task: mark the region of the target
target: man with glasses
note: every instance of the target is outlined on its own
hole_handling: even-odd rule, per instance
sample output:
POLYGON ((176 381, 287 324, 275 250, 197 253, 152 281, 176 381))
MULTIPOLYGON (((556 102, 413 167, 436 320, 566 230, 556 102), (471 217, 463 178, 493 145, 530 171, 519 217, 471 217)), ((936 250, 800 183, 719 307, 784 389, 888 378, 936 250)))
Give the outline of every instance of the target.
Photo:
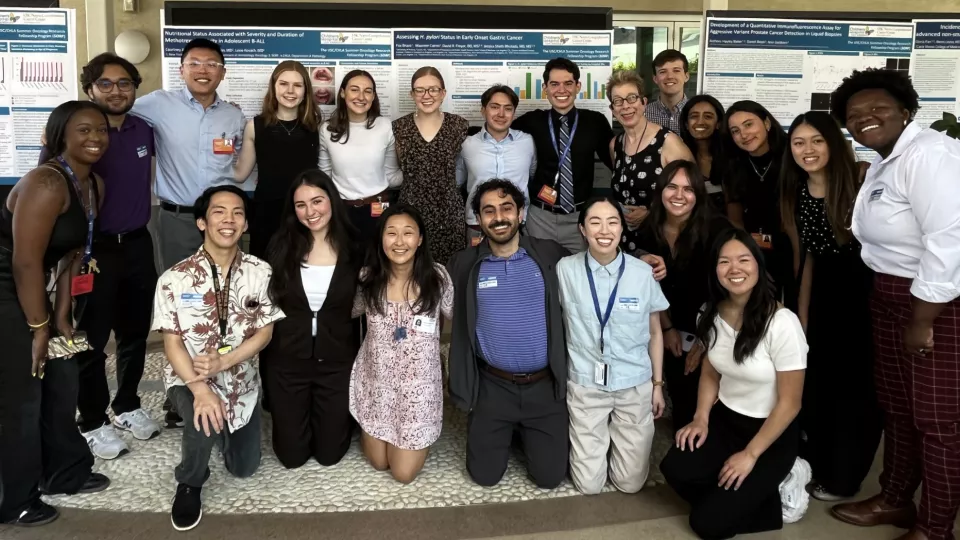
MULTIPOLYGON (((158 277, 155 266, 153 241, 147 229, 151 214, 151 181, 154 165, 154 130, 141 119, 127 114, 133 107, 141 77, 138 70, 128 61, 108 52, 94 58, 82 69, 81 83, 84 93, 106 113, 110 125, 108 150, 93 167, 93 172, 103 179, 105 191, 92 251, 96 270, 93 290, 84 297, 85 303, 79 313, 78 330, 86 332, 91 349, 76 355, 80 373, 78 401, 79 427, 94 455, 102 459, 114 459, 130 451, 126 442, 118 436, 115 428, 131 432, 136 439, 147 440, 159 435, 160 427, 141 406, 138 388, 144 369, 153 295, 158 277), (117 394, 111 404, 105 367, 106 355, 104 351, 112 330, 115 334, 117 349, 117 394), (115 414, 112 425, 107 415, 109 405, 115 414)), ((41 164, 51 157, 41 155, 41 164)))
MULTIPOLYGON (((161 267, 165 269, 187 258, 196 251, 202 240, 197 231, 192 204, 209 187, 233 182, 233 163, 240 150, 245 121, 243 111, 217 96, 217 89, 225 74, 224 58, 218 43, 198 37, 185 46, 181 55, 180 75, 186 87, 177 91, 157 90, 137 100, 132 112, 145 120, 154 128, 158 163, 155 192, 161 204, 156 228, 160 249, 161 267)), ((167 427, 182 427, 182 420, 175 414, 167 413, 167 427)))

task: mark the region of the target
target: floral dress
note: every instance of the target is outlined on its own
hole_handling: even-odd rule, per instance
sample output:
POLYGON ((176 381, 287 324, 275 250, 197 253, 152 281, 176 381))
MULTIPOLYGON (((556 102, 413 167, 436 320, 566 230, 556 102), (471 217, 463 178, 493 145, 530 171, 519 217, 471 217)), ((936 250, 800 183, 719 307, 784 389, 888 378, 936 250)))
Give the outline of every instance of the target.
POLYGON ((427 448, 440 437, 443 415, 443 393, 440 348, 440 315, 448 319, 452 318, 453 298, 452 282, 444 267, 436 265, 437 270, 444 278, 440 305, 430 314, 415 315, 409 302, 385 302, 385 313, 381 314, 365 305, 360 294, 356 298, 353 313, 357 315, 365 313, 367 317, 367 333, 356 360, 351 377, 349 403, 350 411, 366 434, 405 450, 419 450, 427 448))
MULTIPOLYGON (((662 170, 661 164, 663 147, 668 130, 660 128, 646 147, 629 156, 624 146, 624 134, 619 135, 614 146, 614 169, 611 185, 614 198, 623 205, 650 207, 655 190, 656 182, 662 170)), ((639 228, 627 226, 622 230, 621 247, 629 252, 635 251, 639 244, 639 228)))

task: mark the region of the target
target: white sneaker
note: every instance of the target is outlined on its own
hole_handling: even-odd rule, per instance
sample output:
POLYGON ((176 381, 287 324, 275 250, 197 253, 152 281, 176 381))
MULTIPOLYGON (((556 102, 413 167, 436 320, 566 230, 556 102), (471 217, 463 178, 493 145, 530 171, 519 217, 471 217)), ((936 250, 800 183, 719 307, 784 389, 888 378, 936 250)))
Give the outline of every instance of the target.
POLYGON ((120 429, 131 432, 136 439, 141 440, 148 440, 159 436, 160 432, 160 425, 143 409, 141 408, 134 411, 116 416, 113 422, 114 426, 120 429))
POLYGON ((112 425, 106 424, 99 428, 82 434, 86 440, 92 452, 96 457, 107 460, 111 460, 129 453, 129 449, 126 443, 121 439, 112 425))
POLYGON ((797 522, 802 518, 808 508, 810 495, 806 492, 806 486, 810 482, 812 473, 810 465, 803 459, 797 458, 790 472, 780 485, 779 489, 781 500, 783 521, 785 524, 797 522))

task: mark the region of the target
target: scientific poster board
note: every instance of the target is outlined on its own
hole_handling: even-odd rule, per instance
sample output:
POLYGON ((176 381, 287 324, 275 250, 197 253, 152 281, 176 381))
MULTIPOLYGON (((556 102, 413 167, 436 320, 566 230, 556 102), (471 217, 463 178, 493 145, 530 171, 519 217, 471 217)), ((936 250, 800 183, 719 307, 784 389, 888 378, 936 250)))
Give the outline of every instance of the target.
POLYGON ((0 9, 0 185, 12 185, 37 165, 41 148, 39 142, 50 113, 56 107, 64 102, 78 98, 76 50, 75 11, 66 9, 0 9))
POLYGON ((920 97, 921 107, 916 116, 916 120, 921 126, 926 127, 943 117, 943 112, 949 112, 955 115, 959 113, 958 102, 960 93, 960 20, 915 20, 913 54, 910 71, 914 86, 920 97))

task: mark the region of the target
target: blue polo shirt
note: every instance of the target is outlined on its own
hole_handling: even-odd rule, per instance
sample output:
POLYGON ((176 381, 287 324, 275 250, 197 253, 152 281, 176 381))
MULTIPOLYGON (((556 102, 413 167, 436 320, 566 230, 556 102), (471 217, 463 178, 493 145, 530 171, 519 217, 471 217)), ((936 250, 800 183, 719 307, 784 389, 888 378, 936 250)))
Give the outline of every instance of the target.
POLYGON ((477 311, 476 334, 483 357, 491 366, 512 373, 532 373, 546 368, 548 364, 545 282, 539 266, 521 247, 516 253, 506 259, 489 255, 481 262, 477 284, 477 311))

